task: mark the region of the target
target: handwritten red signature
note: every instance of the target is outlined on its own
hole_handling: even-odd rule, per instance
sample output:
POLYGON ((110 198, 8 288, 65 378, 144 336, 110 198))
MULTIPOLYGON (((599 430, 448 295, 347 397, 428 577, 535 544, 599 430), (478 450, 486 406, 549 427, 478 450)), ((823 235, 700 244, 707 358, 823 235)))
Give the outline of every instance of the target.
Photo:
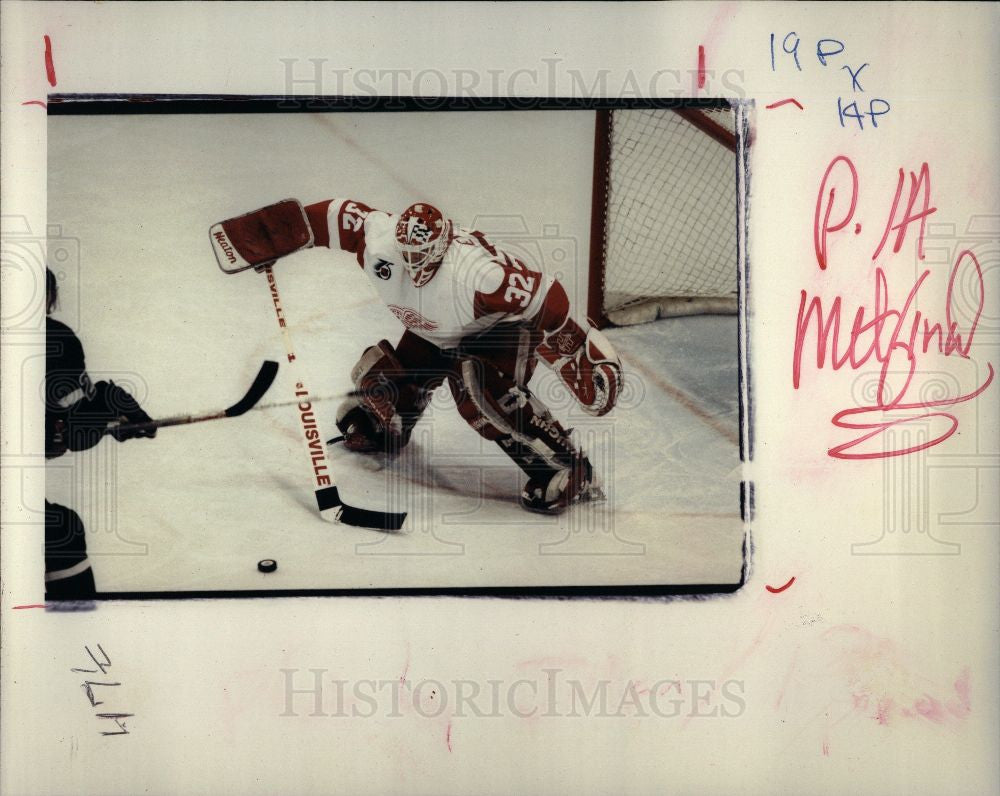
MULTIPOLYGON (((988 374, 980 386, 968 393, 936 400, 908 401, 906 397, 921 357, 931 352, 968 359, 986 297, 981 266, 973 251, 966 249, 958 254, 949 277, 944 310, 945 324, 933 322, 912 306, 932 271, 928 269, 919 274, 901 309, 890 308, 887 274, 881 266, 875 267, 874 302, 870 309, 863 305, 855 309, 845 345, 841 332, 842 318, 846 322, 842 295, 835 296, 824 315, 823 298, 800 291, 792 369, 793 389, 800 387, 806 341, 813 319, 816 339, 815 368, 824 369, 829 354, 830 367, 835 371, 845 367, 856 371, 873 359, 881 364, 874 403, 840 410, 830 420, 835 427, 865 432, 828 450, 830 457, 846 459, 873 459, 904 455, 932 447, 948 439, 959 428, 956 416, 941 410, 976 398, 991 385, 994 375, 993 365, 987 362, 988 374), (946 427, 930 439, 898 449, 856 452, 854 448, 898 425, 940 418, 946 427), (976 313, 964 331, 953 317, 953 293, 957 279, 968 271, 978 291, 976 313), (886 384, 890 373, 903 372, 903 382, 890 397, 886 384)), ((859 177, 853 163, 845 156, 839 156, 830 163, 824 175, 817 200, 814 224, 814 248, 819 269, 826 269, 829 262, 829 234, 843 230, 853 218, 858 199, 859 177), (851 200, 842 217, 831 222, 837 195, 837 180, 849 179, 851 200)), ((902 218, 896 221, 904 184, 904 171, 900 169, 896 193, 882 237, 871 258, 876 260, 892 232, 897 232, 891 253, 900 251, 910 224, 919 222, 918 257, 922 260, 926 218, 937 209, 930 206, 930 170, 925 162, 918 174, 910 173, 910 193, 902 218)), ((853 232, 860 235, 861 223, 857 223, 853 232)))

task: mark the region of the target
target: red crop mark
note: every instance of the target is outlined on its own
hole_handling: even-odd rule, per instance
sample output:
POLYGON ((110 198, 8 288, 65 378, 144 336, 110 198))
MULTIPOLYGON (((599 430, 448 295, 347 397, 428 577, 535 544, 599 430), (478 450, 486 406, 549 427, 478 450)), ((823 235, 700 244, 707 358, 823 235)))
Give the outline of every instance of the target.
POLYGON ((447 726, 446 735, 446 744, 449 752, 452 752, 451 739, 451 734, 452 726, 450 721, 447 726))
POLYGON ((46 607, 45 604, 28 604, 24 605, 19 605, 11 607, 15 610, 21 609, 44 608, 46 607))
POLYGON ((770 592, 775 594, 780 593, 789 588, 795 581, 794 575, 788 582, 783 585, 779 587, 773 587, 769 585, 765 586, 766 590, 770 592))
POLYGON ((45 51, 45 65, 47 78, 50 86, 55 87, 57 83, 56 75, 53 61, 51 40, 48 35, 44 35, 45 51))
POLYGON ((698 88, 704 88, 706 80, 705 53, 704 45, 699 45, 698 50, 698 88))
POLYGON ((35 100, 27 101, 21 103, 22 106, 31 105, 38 105, 44 108, 47 108, 47 104, 43 101, 35 100))
POLYGON ((800 102, 794 98, 787 98, 782 100, 781 100, 765 106, 765 109, 774 109, 782 106, 788 104, 793 104, 797 106, 800 110, 805 110, 800 102))

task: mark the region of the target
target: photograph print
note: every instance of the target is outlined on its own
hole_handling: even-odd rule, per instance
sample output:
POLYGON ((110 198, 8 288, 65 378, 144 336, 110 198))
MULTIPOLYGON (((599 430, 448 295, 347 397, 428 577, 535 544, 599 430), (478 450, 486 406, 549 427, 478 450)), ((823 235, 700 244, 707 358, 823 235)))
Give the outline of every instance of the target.
POLYGON ((742 465, 749 444, 750 400, 745 362, 745 107, 712 101, 663 100, 619 107, 585 102, 524 109, 463 109, 303 100, 53 97, 48 110, 48 203, 45 563, 46 599, 325 594, 651 595, 733 591, 742 584, 749 558, 749 493, 742 465))

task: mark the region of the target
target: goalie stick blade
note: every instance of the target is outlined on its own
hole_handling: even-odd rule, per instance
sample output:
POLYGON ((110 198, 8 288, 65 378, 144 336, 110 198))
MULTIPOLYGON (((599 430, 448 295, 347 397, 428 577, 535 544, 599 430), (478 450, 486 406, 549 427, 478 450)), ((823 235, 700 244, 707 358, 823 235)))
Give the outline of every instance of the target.
POLYGON ((396 531, 401 528, 406 518, 406 513, 387 512, 363 509, 345 504, 340 499, 338 490, 336 486, 316 490, 317 504, 322 518, 327 521, 334 521, 349 525, 373 530, 396 531))
POLYGON ((347 505, 342 505, 338 518, 339 522, 353 526, 374 530, 387 531, 399 531, 406 519, 406 513, 397 513, 368 510, 347 505))
POLYGON ((265 360, 247 393, 237 402, 224 411, 225 416, 232 417, 244 414, 260 401, 276 378, 279 366, 276 361, 265 360))

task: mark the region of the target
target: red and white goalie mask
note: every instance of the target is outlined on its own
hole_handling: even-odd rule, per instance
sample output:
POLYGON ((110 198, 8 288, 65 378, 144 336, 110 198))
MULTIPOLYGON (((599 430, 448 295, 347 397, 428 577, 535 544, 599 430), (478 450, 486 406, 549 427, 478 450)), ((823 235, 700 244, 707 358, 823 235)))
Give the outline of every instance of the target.
POLYGON ((424 285, 433 277, 443 258, 450 241, 452 224, 437 208, 425 203, 418 203, 410 206, 400 214, 396 227, 395 234, 396 243, 401 255, 404 266, 417 288, 424 285))

